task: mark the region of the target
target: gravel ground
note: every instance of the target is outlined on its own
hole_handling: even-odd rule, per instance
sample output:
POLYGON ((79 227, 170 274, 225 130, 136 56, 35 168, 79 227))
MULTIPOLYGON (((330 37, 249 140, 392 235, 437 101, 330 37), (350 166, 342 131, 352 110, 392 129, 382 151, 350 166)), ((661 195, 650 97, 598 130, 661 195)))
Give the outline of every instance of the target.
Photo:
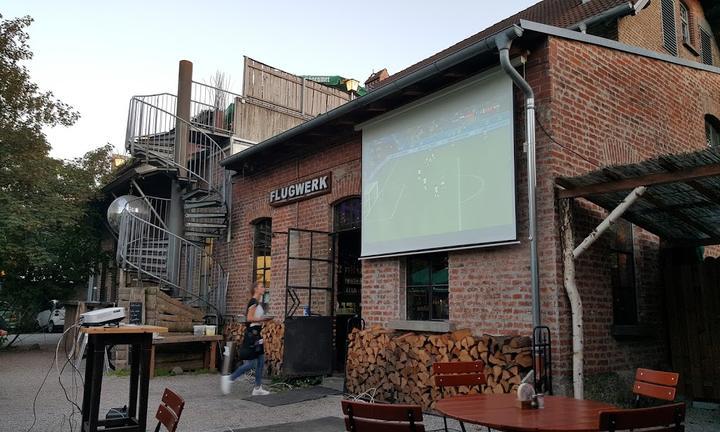
MULTIPOLYGON (((252 388, 250 381, 241 379, 236 382, 231 395, 223 396, 219 390, 219 374, 205 374, 153 378, 150 383, 148 416, 152 417, 165 387, 172 389, 185 398, 186 406, 177 431, 216 432, 317 419, 325 417, 341 417, 340 402, 342 396, 332 396, 285 406, 270 408, 242 399, 252 388)), ((25 336, 16 350, 0 353, 0 431, 16 432, 28 430, 33 422, 33 400, 53 360, 55 345, 60 335, 41 335, 25 336)), ((70 428, 71 405, 66 399, 58 380, 58 375, 53 367, 35 403, 36 421, 33 431, 78 431, 79 414, 74 414, 75 429, 70 428)), ((103 381, 103 388, 100 412, 104 415, 111 407, 120 407, 127 403, 128 377, 106 376, 103 381)), ((687 427, 687 432, 701 432, 720 431, 720 410, 690 409, 687 427)), ((62 375, 62 381, 73 399, 72 373, 67 368, 62 375)), ((426 422, 428 429, 440 428, 443 422, 437 417, 427 417, 426 422)), ((343 382, 339 379, 327 379, 322 385, 341 389, 343 382)), ((77 385, 77 404, 81 402, 81 388, 77 385)), ((456 427, 457 423, 451 422, 451 427, 456 427)))

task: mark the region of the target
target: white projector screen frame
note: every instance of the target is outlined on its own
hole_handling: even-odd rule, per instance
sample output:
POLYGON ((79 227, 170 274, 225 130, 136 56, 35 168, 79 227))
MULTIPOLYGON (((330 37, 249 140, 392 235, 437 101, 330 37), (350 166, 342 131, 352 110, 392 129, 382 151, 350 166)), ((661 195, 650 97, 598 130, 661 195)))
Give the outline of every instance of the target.
POLYGON ((362 131, 362 259, 440 251, 485 247, 517 242, 516 190, 513 100, 513 85, 509 76, 496 69, 462 82, 358 126, 362 131), (394 204, 393 217, 400 209, 400 216, 386 225, 382 221, 394 219, 371 207, 389 209, 393 206, 376 206, 383 201, 394 204), (426 206, 403 196, 406 190, 413 194, 432 196, 426 206), (415 223, 424 227, 425 232, 407 236, 415 223), (476 182, 476 189, 463 187, 464 182, 476 182), (451 169, 447 161, 453 158, 457 165, 458 169, 451 169), (473 212, 471 207, 492 209, 486 212, 473 212), (452 218, 456 228, 442 228, 452 218), (466 149, 482 146, 476 153, 469 154, 466 149), (472 193, 469 198, 462 198, 469 188, 472 193), (433 197, 436 202, 452 205, 433 206, 433 197), (444 210, 457 206, 457 213, 444 210), (440 166, 431 166, 438 159, 440 166), (454 193, 456 200, 449 198, 454 193))

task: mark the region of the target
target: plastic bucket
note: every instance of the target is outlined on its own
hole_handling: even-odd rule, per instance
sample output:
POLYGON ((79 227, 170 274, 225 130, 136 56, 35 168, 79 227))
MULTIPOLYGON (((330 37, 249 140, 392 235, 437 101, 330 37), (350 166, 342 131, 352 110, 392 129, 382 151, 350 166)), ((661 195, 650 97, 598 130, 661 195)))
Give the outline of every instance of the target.
POLYGON ((205 334, 205 330, 206 326, 204 325, 194 325, 193 328, 193 334, 196 336, 201 336, 205 334))
POLYGON ((214 336, 216 333, 216 326, 214 325, 206 325, 205 328, 205 335, 210 336, 214 336))

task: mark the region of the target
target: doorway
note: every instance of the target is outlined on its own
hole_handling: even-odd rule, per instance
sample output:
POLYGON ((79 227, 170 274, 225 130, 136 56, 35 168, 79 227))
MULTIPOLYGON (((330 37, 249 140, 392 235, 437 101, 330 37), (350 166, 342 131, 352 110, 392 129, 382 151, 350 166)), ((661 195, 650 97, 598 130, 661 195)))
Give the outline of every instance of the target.
POLYGON ((349 326, 357 326, 361 318, 361 294, 362 272, 360 259, 361 247, 361 233, 360 229, 361 213, 361 201, 359 197, 352 197, 337 203, 333 209, 333 226, 336 239, 337 262, 336 281, 335 322, 335 370, 344 370, 349 326))

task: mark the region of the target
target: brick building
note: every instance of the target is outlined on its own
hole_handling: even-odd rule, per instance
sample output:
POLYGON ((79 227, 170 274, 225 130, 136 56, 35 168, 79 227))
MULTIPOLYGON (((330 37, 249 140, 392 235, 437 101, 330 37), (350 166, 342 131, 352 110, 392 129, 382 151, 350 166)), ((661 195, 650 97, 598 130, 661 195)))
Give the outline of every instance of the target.
MULTIPOLYGON (((437 248, 424 253, 391 254, 360 260, 362 150, 366 139, 363 125, 380 116, 390 116, 459 84, 486 75, 499 64, 495 35, 514 25, 523 32, 513 43, 510 54, 516 67, 535 92, 537 141, 537 219, 541 321, 550 328, 554 343, 554 374, 562 387, 570 381, 572 349, 570 310, 563 283, 563 269, 556 178, 581 175, 601 168, 701 149, 717 142, 720 111, 720 53, 717 42, 718 22, 709 22, 704 8, 714 3, 695 0, 622 1, 608 0, 546 0, 376 84, 369 94, 229 158, 222 164, 233 172, 232 240, 222 246, 231 275, 227 301, 231 312, 241 312, 253 279, 268 280, 270 311, 279 316, 285 315, 286 289, 301 267, 286 268, 308 240, 292 229, 315 230, 319 240, 323 233, 338 233, 321 242, 337 241, 334 271, 319 260, 309 279, 325 277, 338 298, 322 292, 312 299, 312 308, 340 314, 360 313, 367 323, 404 329, 440 331, 468 327, 478 334, 531 334, 532 306, 525 139, 525 98, 514 86, 514 140, 516 237, 501 245, 437 248), (288 200, 271 205, 269 193, 329 174, 330 188, 303 197, 286 191, 288 200), (416 294, 428 290, 427 303, 416 294), (421 273, 430 275, 423 283, 421 273)), ((660 269, 661 239, 635 226, 622 222, 590 249, 577 264, 577 279, 585 310, 585 375, 639 367, 670 367, 660 269)), ((576 237, 583 238, 607 215, 606 210, 579 200, 574 206, 576 237)), ((299 304, 309 301, 299 293, 299 304)))

